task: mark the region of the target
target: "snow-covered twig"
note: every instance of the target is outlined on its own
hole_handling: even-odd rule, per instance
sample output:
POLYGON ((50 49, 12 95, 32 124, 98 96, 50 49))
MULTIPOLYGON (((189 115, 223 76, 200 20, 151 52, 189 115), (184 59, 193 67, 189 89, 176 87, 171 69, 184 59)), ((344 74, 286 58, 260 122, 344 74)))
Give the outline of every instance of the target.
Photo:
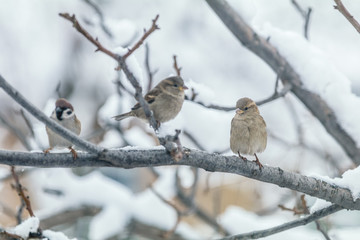
POLYGON ((228 237, 223 238, 220 240, 231 240, 256 239, 265 237, 290 229, 300 226, 305 225, 309 223, 324 217, 332 214, 343 209, 343 208, 338 205, 335 204, 328 207, 315 212, 312 214, 306 217, 301 218, 275 227, 263 230, 250 232, 251 233, 247 233, 235 235, 228 237))
POLYGON ((237 156, 225 156, 217 154, 211 154, 203 151, 192 149, 184 149, 184 156, 180 161, 176 161, 169 155, 165 149, 138 149, 121 149, 107 150, 100 155, 83 152, 78 151, 78 159, 74 161, 71 153, 59 153, 45 154, 41 152, 21 152, 0 150, 0 164, 49 168, 63 167, 68 168, 83 167, 87 166, 92 167, 107 167, 132 168, 177 165, 185 165, 200 168, 212 172, 223 172, 237 174, 264 182, 271 183, 286 188, 307 194, 339 205, 346 209, 360 210, 360 198, 353 199, 351 190, 311 177, 304 176, 300 174, 285 171, 277 167, 271 167, 264 164, 264 168, 260 171, 255 163, 251 161, 240 161, 237 156))
POLYGON ((340 124, 334 112, 324 100, 319 95, 312 92, 303 87, 302 81, 299 75, 284 57, 280 55, 276 48, 269 43, 266 39, 258 35, 242 18, 225 0, 205 0, 229 29, 243 45, 257 55, 263 60, 278 74, 282 68, 281 79, 284 85, 289 84, 291 85, 291 90, 304 104, 321 123, 332 137, 338 142, 349 157, 356 165, 360 165, 360 151, 354 139, 344 129, 340 124))
POLYGON ((82 149, 88 151, 92 153, 101 153, 103 150, 103 148, 97 146, 80 138, 72 132, 57 123, 53 120, 48 117, 42 112, 24 98, 21 93, 20 93, 14 88, 0 75, 0 87, 11 97, 30 113, 37 119, 45 124, 52 130, 82 149))
POLYGON ((360 33, 360 26, 359 22, 355 19, 345 7, 342 2, 341 0, 334 0, 336 4, 337 5, 333 7, 338 10, 353 26, 356 30, 356 31, 360 33))

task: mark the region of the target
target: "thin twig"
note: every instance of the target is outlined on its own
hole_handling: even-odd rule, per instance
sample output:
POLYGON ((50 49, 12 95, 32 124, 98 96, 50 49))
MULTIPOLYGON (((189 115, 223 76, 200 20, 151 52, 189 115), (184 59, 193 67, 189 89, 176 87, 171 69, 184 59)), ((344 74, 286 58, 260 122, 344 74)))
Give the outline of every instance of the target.
POLYGON ((140 39, 123 57, 123 59, 125 59, 129 56, 138 48, 142 45, 146 38, 150 36, 153 31, 160 29, 158 25, 156 23, 159 18, 159 13, 152 21, 152 25, 149 30, 144 29, 144 33, 143 35, 140 39))
POLYGON ((355 19, 345 7, 342 2, 341 0, 334 0, 336 4, 337 5, 333 7, 338 10, 347 20, 351 23, 358 33, 360 33, 360 26, 359 22, 355 19))
POLYGON ((22 198, 20 199, 21 201, 21 203, 16 215, 16 218, 17 224, 21 224, 22 222, 22 216, 24 208, 25 206, 26 208, 26 204, 22 198))
POLYGON ((8 130, 12 132, 19 140, 26 149, 30 151, 31 149, 31 145, 28 140, 26 136, 25 136, 21 130, 15 127, 4 117, 0 113, 0 122, 4 124, 8 130))
POLYGON ((235 235, 228 237, 223 238, 220 240, 230 240, 251 239, 256 239, 265 237, 294 228, 300 226, 305 225, 309 223, 324 217, 332 214, 343 209, 343 208, 338 205, 334 204, 333 205, 315 212, 312 214, 306 217, 300 218, 296 220, 271 228, 263 230, 255 231, 248 233, 241 234, 235 235))
POLYGON ((147 91, 150 91, 152 89, 153 81, 153 76, 157 73, 158 69, 151 71, 150 62, 149 58, 150 52, 149 44, 147 42, 145 45, 145 67, 148 77, 148 82, 147 91))
POLYGON ((308 36, 308 32, 310 17, 311 16, 312 8, 310 7, 309 6, 306 12, 299 4, 298 4, 296 0, 291 0, 292 3, 297 10, 304 19, 305 23, 304 24, 304 36, 307 40, 309 38, 308 36))
POLYGON ((108 37, 112 38, 113 36, 111 32, 105 24, 104 19, 105 21, 104 16, 102 12, 99 7, 95 3, 90 0, 84 0, 87 4, 93 8, 93 9, 98 15, 100 19, 100 25, 102 29, 108 36, 108 37))
POLYGON ((35 134, 33 128, 33 127, 29 119, 25 114, 24 110, 22 109, 20 109, 20 113, 26 124, 26 125, 28 128, 31 134, 31 137, 34 138, 35 138, 35 134))
POLYGON ((28 212, 31 217, 35 217, 35 216, 32 210, 31 205, 29 198, 29 196, 26 196, 23 189, 22 185, 21 185, 18 177, 16 173, 15 172, 15 167, 13 166, 11 167, 11 171, 14 181, 15 179, 15 188, 21 198, 24 202, 26 206, 26 208, 28 212))
POLYGON ((179 67, 177 61, 177 57, 178 56, 174 55, 173 56, 174 63, 173 66, 176 72, 177 76, 181 76, 181 73, 182 67, 179 67))
POLYGON ((170 201, 167 200, 160 194, 151 186, 149 186, 149 189, 161 200, 168 205, 174 209, 177 214, 177 219, 173 227, 165 233, 164 232, 164 237, 165 239, 170 237, 173 235, 177 228, 184 214, 182 212, 175 204, 170 201))

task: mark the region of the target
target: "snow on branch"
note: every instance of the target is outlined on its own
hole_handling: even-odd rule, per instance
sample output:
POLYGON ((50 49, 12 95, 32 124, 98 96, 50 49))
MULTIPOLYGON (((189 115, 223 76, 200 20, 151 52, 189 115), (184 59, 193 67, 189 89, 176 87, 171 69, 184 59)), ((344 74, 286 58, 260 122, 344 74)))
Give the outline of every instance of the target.
POLYGON ((264 182, 271 183, 286 188, 307 194, 339 205, 346 209, 351 209, 360 210, 360 198, 353 199, 352 192, 345 188, 311 177, 304 176, 300 174, 288 172, 276 167, 265 166, 260 170, 254 162, 248 161, 241 161, 237 156, 224 156, 217 154, 211 154, 206 152, 193 149, 184 149, 184 157, 180 161, 176 161, 169 155, 165 149, 143 149, 116 149, 104 151, 102 155, 82 152, 78 152, 78 158, 74 161, 71 154, 57 153, 45 154, 41 152, 32 152, 0 151, 0 164, 39 167, 47 168, 62 167, 68 168, 83 167, 116 167, 128 169, 130 168, 151 167, 173 165, 185 165, 200 168, 212 172, 223 172, 237 174, 264 182))
POLYGON ((290 84, 292 93, 294 93, 321 123, 332 137, 338 142, 348 156, 356 165, 360 165, 360 150, 357 146, 356 142, 343 127, 339 122, 334 112, 326 102, 317 94, 305 88, 298 72, 297 73, 290 64, 278 51, 274 46, 270 44, 268 40, 258 35, 242 18, 225 0, 205 0, 222 21, 241 43, 264 61, 277 73, 282 72, 281 79, 284 85, 290 84))

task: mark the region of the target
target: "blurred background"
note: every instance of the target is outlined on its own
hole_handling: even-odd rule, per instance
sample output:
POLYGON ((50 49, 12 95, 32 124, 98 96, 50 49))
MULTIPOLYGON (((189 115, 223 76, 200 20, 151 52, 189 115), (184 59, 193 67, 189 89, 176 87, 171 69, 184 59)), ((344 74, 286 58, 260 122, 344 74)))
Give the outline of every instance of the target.
MULTIPOLYGON (((107 48, 118 51, 131 47, 142 35, 144 28, 148 29, 156 15, 160 15, 158 22, 159 27, 135 53, 129 59, 133 70, 146 91, 163 79, 176 73, 173 67, 173 55, 176 55, 183 79, 190 88, 186 95, 191 98, 195 94, 195 100, 230 107, 241 97, 249 97, 256 101, 265 99, 273 94, 277 76, 264 62, 240 44, 218 18, 205 1, 123 0, 69 0, 55 1, 33 0, 0 0, 0 74, 15 87, 32 103, 50 116, 58 97, 68 98, 82 124, 81 137, 108 148, 118 148, 127 146, 150 147, 158 145, 152 129, 145 122, 132 118, 117 123, 110 117, 129 110, 136 102, 132 94, 134 90, 123 74, 116 71, 117 63, 101 52, 95 52, 95 47, 75 30, 69 22, 57 14, 67 12, 75 15, 81 24, 107 48), (153 80, 150 85, 146 62, 148 61, 153 80)), ((80 239, 157 239, 165 237, 172 239, 213 239, 225 233, 235 234, 269 227, 299 218, 292 212, 282 210, 278 205, 301 208, 301 194, 285 189, 232 174, 212 173, 186 167, 163 167, 128 170, 107 168, 51 169, 18 168, 19 175, 29 194, 37 216, 42 220, 43 227, 65 232, 68 236, 80 239), (171 232, 178 218, 176 209, 182 213, 180 224, 171 232), (202 216, 197 209, 207 216, 202 216)), ((259 157, 262 163, 307 175, 338 177, 345 171, 355 167, 337 143, 294 95, 289 93, 284 97, 260 106, 260 112, 268 124, 268 147, 259 157)), ((317 1, 303 0, 298 3, 305 10, 312 8, 307 41, 350 81, 353 93, 360 94, 360 44, 358 33, 334 7, 333 1, 317 1)), ((235 113, 209 109, 186 100, 180 114, 173 120, 161 126, 160 134, 174 133, 174 129, 182 129, 181 141, 184 146, 232 156, 229 146, 230 122, 235 113)), ((2 91, 0 91, 0 145, 2 149, 22 151, 43 150, 49 147, 44 125, 35 119, 2 91)), ((291 33, 300 39, 304 38, 304 20, 291 0, 268 1, 264 0, 233 0, 229 2, 253 28, 259 30, 270 26, 284 33, 291 33)), ((10 185, 11 180, 9 166, 0 166, 0 226, 15 226, 20 200, 10 185)), ((358 224, 360 214, 353 212, 340 212, 322 220, 320 225, 335 239, 350 239, 360 231, 358 224)), ((267 239, 325 239, 314 223, 272 236, 267 239)), ((344 0, 344 4, 355 17, 360 20, 360 2, 344 0)), ((306 196, 307 206, 311 206, 316 199, 306 196)), ((285 48, 292 48, 292 42, 283 42, 285 48)))

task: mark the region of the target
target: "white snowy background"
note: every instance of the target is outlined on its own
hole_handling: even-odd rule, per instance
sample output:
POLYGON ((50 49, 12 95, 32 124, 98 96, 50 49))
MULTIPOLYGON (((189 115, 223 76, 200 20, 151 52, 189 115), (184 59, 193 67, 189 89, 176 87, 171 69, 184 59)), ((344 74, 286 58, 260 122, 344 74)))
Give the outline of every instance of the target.
MULTIPOLYGON (((76 31, 68 21, 58 16, 60 12, 74 13, 86 29, 107 47, 119 52, 128 43, 133 44, 151 24, 151 20, 159 13, 159 29, 149 37, 151 70, 158 70, 154 77, 154 84, 174 73, 172 56, 176 54, 186 84, 195 89, 198 100, 223 106, 234 106, 238 99, 245 96, 256 100, 263 100, 273 94, 276 76, 265 63, 240 44, 204 1, 124 0, 96 0, 104 15, 104 22, 113 35, 112 39, 101 30, 99 17, 85 1, 76 0, 47 1, 43 0, 0 0, 0 74, 46 114, 50 114, 57 96, 56 89, 60 81, 60 92, 71 101, 82 124, 81 137, 90 138, 101 128, 113 123, 112 116, 129 110, 136 100, 125 91, 120 97, 114 82, 118 75, 115 62, 106 55, 95 51, 95 47, 76 31)), ((301 76, 306 87, 321 96, 332 107, 345 130, 360 144, 360 67, 360 35, 333 6, 334 1, 298 1, 303 8, 312 7, 308 41, 303 36, 303 19, 289 0, 234 0, 229 2, 254 29, 272 43, 301 76)), ((68 169, 37 169, 31 171, 25 182, 35 208, 35 215, 40 218, 87 204, 102 207, 102 211, 90 220, 88 239, 105 239, 123 232, 131 219, 170 231, 176 220, 176 211, 143 186, 149 184, 150 180, 142 176, 146 170, 92 169, 85 173, 68 169), (62 196, 48 195, 43 188, 61 190, 62 196)), ((337 179, 347 170, 355 167, 340 147, 296 97, 289 93, 286 97, 260 106, 260 112, 266 121, 269 135, 267 149, 259 157, 262 163, 322 179, 351 189, 355 198, 359 197, 359 169, 344 173, 347 179, 337 179)), ((281 204, 292 208, 300 195, 275 186, 228 174, 210 173, 200 170, 199 190, 196 202, 203 207, 210 202, 205 189, 210 187, 214 196, 210 200, 219 204, 232 199, 228 204, 222 204, 222 211, 209 211, 232 235, 267 228, 298 218, 291 213, 277 209, 266 215, 256 214, 281 204)), ((186 101, 180 114, 172 121, 162 125, 161 134, 172 133, 175 128, 188 132, 209 152, 222 152, 229 155, 229 140, 230 122, 234 113, 208 109, 194 103, 186 101)), ((152 132, 147 125, 133 119, 126 119, 120 123, 125 132, 123 138, 114 130, 107 130, 97 143, 106 147, 125 147, 124 138, 131 146, 154 147, 156 142, 144 131, 152 132)), ((329 235, 334 239, 356 239, 360 230, 358 212, 342 211, 325 219, 323 224, 330 228, 329 235)), ((187 239, 212 239, 220 236, 203 222, 182 221, 175 232, 187 239)), ((0 115, 30 137, 30 133, 19 114, 19 106, 0 90, 0 115)), ((175 167, 160 167, 155 169, 161 175, 152 185, 164 198, 171 200, 175 195, 175 167)), ((325 239, 313 223, 266 238, 271 239, 325 239)), ((146 89, 148 81, 144 65, 145 49, 143 45, 130 59, 133 71, 146 89)), ((33 151, 47 148, 47 137, 43 125, 30 117, 35 130, 35 140, 30 140, 33 151)), ((5 149, 26 150, 18 141, 10 142, 10 134, 4 125, 0 125, 0 146, 5 149)), ((343 0, 344 4, 355 17, 360 21, 360 1, 343 0)), ((191 185, 193 176, 187 167, 180 167, 183 184, 191 185)), ((183 133, 180 140, 185 147, 197 147, 183 133)), ((46 235, 54 239, 67 239, 63 234, 49 231, 46 235)), ((29 219, 21 230, 38 225, 37 219, 29 219)), ((0 170, 1 176, 6 176, 10 171, 4 165, 0 170)), ((76 231, 67 231, 69 239, 77 237, 76 231)), ((0 194, 0 205, 10 196, 0 194)), ((315 199, 306 197, 308 205, 315 204, 315 199)), ((131 85, 122 77, 123 84, 132 91, 131 85)), ((1 226, 8 226, 6 222, 0 222, 1 226)))

